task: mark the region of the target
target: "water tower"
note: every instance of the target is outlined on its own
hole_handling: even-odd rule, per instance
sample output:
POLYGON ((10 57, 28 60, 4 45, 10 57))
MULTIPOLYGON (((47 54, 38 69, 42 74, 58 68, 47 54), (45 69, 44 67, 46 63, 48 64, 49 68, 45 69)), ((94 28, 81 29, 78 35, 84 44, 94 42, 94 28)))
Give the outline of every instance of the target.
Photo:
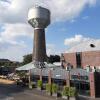
POLYGON ((33 60, 34 64, 38 66, 38 65, 42 67, 42 66, 46 60, 46 50, 45 35, 45 29, 50 23, 50 11, 47 9, 39 6, 35 6, 29 10, 28 17, 28 21, 32 26, 34 29, 34 41, 33 56, 33 60))

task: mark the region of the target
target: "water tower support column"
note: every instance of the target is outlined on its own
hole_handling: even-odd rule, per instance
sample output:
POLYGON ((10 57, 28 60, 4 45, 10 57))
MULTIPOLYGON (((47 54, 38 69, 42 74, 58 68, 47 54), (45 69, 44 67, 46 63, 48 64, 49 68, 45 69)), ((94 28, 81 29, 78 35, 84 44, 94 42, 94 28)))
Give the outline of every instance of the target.
POLYGON ((37 61, 42 62, 46 61, 46 50, 45 37, 45 29, 34 29, 34 43, 33 56, 33 60, 37 61))

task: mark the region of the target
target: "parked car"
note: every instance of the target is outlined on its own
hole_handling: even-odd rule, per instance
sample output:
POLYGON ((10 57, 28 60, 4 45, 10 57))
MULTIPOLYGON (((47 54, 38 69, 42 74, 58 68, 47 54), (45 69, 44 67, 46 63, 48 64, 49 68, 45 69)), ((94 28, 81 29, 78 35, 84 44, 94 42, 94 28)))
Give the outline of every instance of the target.
POLYGON ((20 77, 14 73, 10 73, 12 74, 8 74, 7 77, 7 78, 11 80, 15 80, 15 81, 20 79, 20 77))

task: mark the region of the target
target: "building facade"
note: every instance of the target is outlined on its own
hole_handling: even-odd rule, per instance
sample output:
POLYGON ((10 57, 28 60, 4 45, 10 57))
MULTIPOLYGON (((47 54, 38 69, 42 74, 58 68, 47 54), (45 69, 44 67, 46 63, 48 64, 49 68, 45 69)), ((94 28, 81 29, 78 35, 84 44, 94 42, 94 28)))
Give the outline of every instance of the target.
POLYGON ((15 69, 18 71, 24 71, 28 73, 30 73, 30 78, 29 80, 33 82, 34 82, 35 86, 36 84, 37 86, 38 80, 42 80, 44 88, 46 85, 46 83, 52 84, 54 83, 58 85, 59 86, 59 90, 62 91, 63 91, 63 87, 66 86, 76 87, 77 90, 79 94, 89 96, 94 98, 96 97, 100 97, 100 91, 99 93, 100 87, 100 81, 99 76, 100 78, 100 72, 91 72, 81 68, 77 68, 68 70, 65 69, 60 66, 61 67, 55 66, 54 66, 51 64, 46 64, 45 68, 41 69, 34 67, 34 64, 33 63, 29 63, 29 64, 23 66, 15 69))
POLYGON ((64 69, 60 68, 48 69, 47 68, 42 70, 40 69, 35 69, 31 70, 31 73, 32 77, 31 75, 32 79, 31 77, 32 81, 33 81, 37 83, 38 80, 42 80, 43 84, 45 85, 47 83, 51 84, 53 83, 57 84, 60 88, 60 92, 61 91, 63 90, 63 86, 66 86, 64 85, 68 86, 70 85, 72 87, 76 87, 77 90, 79 94, 92 97, 93 98, 95 98, 100 97, 100 91, 99 93, 100 87, 100 79, 99 81, 100 73, 98 72, 87 72, 86 70, 78 68, 74 69, 71 69, 70 72, 64 69))
POLYGON ((65 68, 68 64, 69 64, 75 68, 85 68, 87 66, 94 66, 99 68, 100 66, 100 51, 86 51, 84 52, 67 53, 63 53, 61 57, 62 63, 65 68))

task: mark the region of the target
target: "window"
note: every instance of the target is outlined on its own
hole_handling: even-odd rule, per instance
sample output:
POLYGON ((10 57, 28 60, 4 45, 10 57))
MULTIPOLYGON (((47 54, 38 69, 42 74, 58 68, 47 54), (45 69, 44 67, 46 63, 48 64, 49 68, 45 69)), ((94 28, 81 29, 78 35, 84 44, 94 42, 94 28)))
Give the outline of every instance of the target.
POLYGON ((82 59, 81 54, 82 53, 78 52, 76 54, 76 59, 77 67, 80 68, 81 68, 81 59, 82 61, 81 57, 82 59))

